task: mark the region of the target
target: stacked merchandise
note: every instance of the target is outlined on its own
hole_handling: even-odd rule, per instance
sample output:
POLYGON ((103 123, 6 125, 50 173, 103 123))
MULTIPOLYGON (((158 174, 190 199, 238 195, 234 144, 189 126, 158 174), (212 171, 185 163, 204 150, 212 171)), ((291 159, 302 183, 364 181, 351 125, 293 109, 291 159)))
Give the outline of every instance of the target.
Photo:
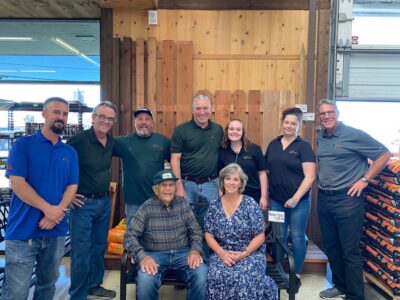
POLYGON ((364 231, 362 243, 362 247, 364 258, 364 267, 366 272, 371 274, 379 281, 385 285, 395 296, 400 296, 400 160, 390 162, 380 174, 371 181, 365 193, 366 212, 365 217, 364 231))
POLYGON ((123 252, 124 252, 123 243, 124 237, 126 230, 126 226, 125 219, 122 219, 119 224, 115 227, 109 230, 108 235, 108 250, 107 248, 108 253, 115 254, 122 256, 123 252))
POLYGON ((11 199, 12 192, 11 188, 0 188, 0 202, 5 202, 9 203, 11 199))

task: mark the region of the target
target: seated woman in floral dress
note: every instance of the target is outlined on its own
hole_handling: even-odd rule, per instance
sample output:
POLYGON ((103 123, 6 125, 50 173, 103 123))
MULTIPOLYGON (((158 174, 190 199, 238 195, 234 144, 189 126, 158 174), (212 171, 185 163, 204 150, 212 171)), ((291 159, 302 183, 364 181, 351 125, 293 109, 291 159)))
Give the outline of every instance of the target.
POLYGON ((219 178, 220 189, 224 195, 211 201, 205 221, 205 238, 208 246, 214 251, 209 260, 209 268, 207 282, 207 299, 217 300, 242 299, 251 300, 268 299, 273 300, 277 299, 278 290, 274 281, 266 275, 265 234, 264 235, 265 226, 262 211, 251 197, 242 194, 247 181, 246 175, 238 164, 232 163, 221 170, 219 178))

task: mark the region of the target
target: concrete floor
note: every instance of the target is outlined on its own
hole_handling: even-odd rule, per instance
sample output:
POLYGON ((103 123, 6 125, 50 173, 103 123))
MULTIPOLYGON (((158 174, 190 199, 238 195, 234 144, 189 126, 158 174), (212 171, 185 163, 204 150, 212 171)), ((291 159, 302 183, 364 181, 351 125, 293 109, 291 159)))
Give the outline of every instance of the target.
MULTIPOLYGON (((324 289, 331 286, 329 282, 330 280, 330 273, 329 268, 327 274, 302 274, 302 285, 300 291, 296 296, 296 300, 315 300, 319 299, 319 292, 324 289)), ((60 270, 60 278, 57 283, 57 288, 54 300, 69 300, 68 291, 70 282, 69 271, 69 258, 67 257, 63 259, 63 261, 60 270)), ((186 290, 178 289, 169 286, 161 287, 160 294, 160 300, 186 300, 186 290)), ((106 288, 115 290, 118 296, 114 299, 119 299, 119 271, 113 271, 106 271, 103 286, 106 288)), ((391 299, 380 293, 372 286, 366 283, 365 286, 365 300, 380 300, 391 299)), ((128 285, 127 291, 128 299, 134 299, 135 291, 135 285, 128 285)), ((281 295, 281 300, 287 300, 288 296, 286 292, 282 290, 281 295)), ((32 299, 33 289, 31 289, 29 300, 32 299)))

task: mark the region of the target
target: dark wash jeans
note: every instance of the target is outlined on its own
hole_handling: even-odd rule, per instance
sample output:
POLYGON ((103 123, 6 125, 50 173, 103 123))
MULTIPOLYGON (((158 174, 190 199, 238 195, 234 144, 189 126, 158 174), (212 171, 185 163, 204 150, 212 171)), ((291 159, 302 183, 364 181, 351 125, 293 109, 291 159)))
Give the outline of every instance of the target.
POLYGON ((337 289, 345 293, 348 299, 357 300, 364 300, 363 267, 360 245, 364 216, 364 197, 352 197, 347 195, 348 189, 338 191, 325 191, 319 190, 318 195, 318 212, 320 228, 322 236, 322 241, 327 254, 332 271, 332 277, 333 283, 337 289))

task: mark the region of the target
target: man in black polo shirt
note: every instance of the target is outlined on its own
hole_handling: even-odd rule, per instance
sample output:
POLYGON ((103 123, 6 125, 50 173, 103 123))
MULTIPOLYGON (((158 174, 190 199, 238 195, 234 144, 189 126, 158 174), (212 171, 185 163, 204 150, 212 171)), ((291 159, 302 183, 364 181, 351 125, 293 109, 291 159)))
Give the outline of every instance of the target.
POLYGON ((220 143, 223 134, 223 130, 221 126, 211 121, 211 102, 207 95, 199 95, 194 98, 192 107, 193 119, 176 127, 173 133, 171 141, 171 169, 178 178, 177 185, 176 195, 185 198, 189 203, 198 204, 205 204, 205 207, 195 207, 195 213, 199 222, 202 226, 206 210, 206 207, 210 200, 218 196, 218 183, 217 179, 218 155, 220 143))
POLYGON ((107 243, 107 234, 109 227, 111 204, 109 193, 111 160, 114 141, 109 132, 116 120, 116 106, 110 102, 104 101, 94 108, 92 116, 92 127, 72 137, 68 142, 78 152, 79 166, 79 182, 78 191, 73 201, 73 206, 70 211, 71 259, 71 284, 69 292, 71 300, 102 299, 113 299, 116 295, 115 291, 104 289, 101 285, 103 281, 104 269, 104 254, 107 243))

